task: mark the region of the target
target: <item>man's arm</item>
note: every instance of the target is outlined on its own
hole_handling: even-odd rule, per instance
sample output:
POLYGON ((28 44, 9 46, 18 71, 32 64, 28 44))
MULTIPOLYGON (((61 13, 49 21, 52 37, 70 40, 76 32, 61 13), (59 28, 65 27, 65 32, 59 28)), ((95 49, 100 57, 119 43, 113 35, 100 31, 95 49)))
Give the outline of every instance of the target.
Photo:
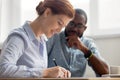
MULTIPOLYGON (((78 49, 81 50, 84 54, 86 56, 87 55, 87 59, 88 59, 88 61, 92 67, 95 72, 100 75, 107 74, 109 73, 109 68, 108 65, 103 60, 97 57, 96 55, 94 55, 95 53, 92 53, 92 51, 91 50, 93 47, 91 46, 92 47, 91 49, 86 46, 81 42, 77 36, 70 36, 68 37, 68 45, 69 47, 73 47, 73 46, 78 49)), ((94 48, 96 48, 94 47, 94 48)))
POLYGON ((100 75, 100 76, 104 74, 108 74, 109 72, 109 68, 107 64, 103 61, 97 57, 93 54, 88 60, 88 61, 91 65, 95 72, 100 75))

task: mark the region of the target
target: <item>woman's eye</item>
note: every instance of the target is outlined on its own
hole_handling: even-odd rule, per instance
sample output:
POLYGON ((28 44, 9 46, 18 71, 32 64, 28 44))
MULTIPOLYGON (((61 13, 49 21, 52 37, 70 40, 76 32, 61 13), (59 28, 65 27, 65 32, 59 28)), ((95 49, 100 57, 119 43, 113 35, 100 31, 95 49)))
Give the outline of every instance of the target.
POLYGON ((58 21, 58 25, 62 27, 62 22, 58 21))
POLYGON ((58 23, 60 25, 62 25, 59 20, 58 23))

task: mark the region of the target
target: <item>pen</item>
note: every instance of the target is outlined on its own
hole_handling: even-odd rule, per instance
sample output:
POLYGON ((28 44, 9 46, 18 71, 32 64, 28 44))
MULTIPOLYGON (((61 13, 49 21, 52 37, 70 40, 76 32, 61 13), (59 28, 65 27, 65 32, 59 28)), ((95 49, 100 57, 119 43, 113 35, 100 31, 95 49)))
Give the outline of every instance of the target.
POLYGON ((57 64, 55 60, 57 59, 53 58, 53 63, 54 61, 55 66, 57 66, 57 64))

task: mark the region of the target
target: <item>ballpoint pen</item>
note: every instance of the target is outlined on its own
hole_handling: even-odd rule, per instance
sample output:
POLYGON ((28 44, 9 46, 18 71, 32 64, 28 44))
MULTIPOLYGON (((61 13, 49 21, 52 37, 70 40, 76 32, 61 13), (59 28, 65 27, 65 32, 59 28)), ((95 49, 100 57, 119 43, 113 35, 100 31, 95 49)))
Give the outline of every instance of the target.
POLYGON ((55 66, 58 66, 55 60, 57 59, 53 58, 53 63, 54 61, 55 66))

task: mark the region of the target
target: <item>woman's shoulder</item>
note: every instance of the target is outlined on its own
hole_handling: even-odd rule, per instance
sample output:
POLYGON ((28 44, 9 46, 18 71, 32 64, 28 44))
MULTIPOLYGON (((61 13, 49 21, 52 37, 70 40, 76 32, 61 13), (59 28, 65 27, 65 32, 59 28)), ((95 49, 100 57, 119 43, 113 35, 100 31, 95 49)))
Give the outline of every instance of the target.
POLYGON ((23 28, 17 28, 13 30, 9 33, 8 37, 15 36, 19 36, 23 38, 26 38, 27 36, 27 35, 24 30, 23 28))
POLYGON ((11 39, 14 41, 18 40, 19 41, 24 42, 22 43, 27 43, 28 42, 28 38, 26 33, 25 32, 23 28, 18 28, 13 30, 9 33, 9 34, 6 40, 9 41, 11 39), (14 39, 13 40, 13 38, 14 38, 14 39))

